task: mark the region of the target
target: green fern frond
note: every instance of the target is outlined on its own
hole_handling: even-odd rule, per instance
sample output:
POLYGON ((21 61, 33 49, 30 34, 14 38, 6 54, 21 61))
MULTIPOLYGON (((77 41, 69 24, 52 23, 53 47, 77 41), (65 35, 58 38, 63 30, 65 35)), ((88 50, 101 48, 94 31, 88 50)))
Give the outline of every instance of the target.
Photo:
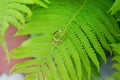
POLYGON ((113 50, 116 54, 113 58, 112 60, 115 61, 115 62, 112 67, 116 69, 118 71, 115 71, 111 77, 105 79, 108 80, 115 80, 115 79, 119 80, 120 78, 120 49, 119 51, 120 47, 120 43, 115 43, 117 44, 111 44, 111 46, 113 49, 113 50))
POLYGON ((9 26, 9 24, 11 24, 18 28, 18 30, 19 30, 23 29, 23 25, 25 25, 27 15, 29 17, 30 17, 32 13, 29 7, 28 7, 24 4, 33 4, 35 3, 43 7, 44 7, 48 8, 47 7, 44 2, 49 3, 49 1, 47 0, 42 1, 36 0, 3 0, 5 1, 1 0, 0 1, 0 43, 2 44, 5 51, 8 59, 9 59, 8 50, 5 42, 4 35, 6 31, 9 26))
POLYGON ((49 7, 45 4, 47 3, 51 3, 50 2, 49 0, 42 0, 44 1, 40 0, 10 0, 10 2, 14 2, 26 4, 36 4, 42 7, 47 8, 49 7))
POLYGON ((31 79, 35 78, 37 80, 41 77, 42 80, 44 74, 47 80, 55 80, 59 79, 66 80, 92 80, 94 76, 93 75, 94 73, 98 73, 100 69, 100 63, 98 59, 98 56, 100 56, 102 60, 106 61, 106 57, 104 51, 105 50, 107 50, 112 53, 111 48, 108 44, 115 43, 117 42, 117 36, 114 35, 119 32, 118 26, 116 22, 112 22, 114 19, 114 17, 105 12, 103 8, 102 10, 100 7, 93 3, 93 0, 82 0, 84 1, 76 0, 77 1, 71 0, 64 0, 64 2, 60 0, 52 0, 49 9, 38 8, 32 10, 33 14, 30 18, 27 19, 28 23, 24 25, 24 29, 17 32, 17 35, 21 35, 32 34, 31 38, 26 41, 18 48, 11 51, 11 53, 10 57, 15 59, 19 59, 28 57, 32 57, 34 59, 28 60, 28 61, 16 64, 12 69, 11 72, 30 73, 26 78, 26 80, 31 78, 31 79), (113 25, 115 27, 113 31, 112 29, 113 25), (34 75, 33 73, 35 69, 36 73, 34 75), (91 66, 94 66, 96 70, 92 70, 95 69, 91 66), (42 60, 39 62, 37 61, 42 60), (32 76, 35 75, 37 76, 32 76))
POLYGON ((26 14, 31 15, 31 12, 29 8, 23 4, 18 3, 14 2, 11 2, 11 0, 3 0, 5 1, 1 0, 0 1, 0 31, 1 29, 0 34, 0 45, 1 43, 6 53, 6 55, 9 62, 9 59, 8 50, 5 42, 4 35, 9 25, 9 23, 14 25, 15 26, 16 26, 19 30, 24 28, 21 26, 25 24, 25 19, 23 14, 26 14))
POLYGON ((110 10, 111 12, 111 14, 115 14, 119 9, 120 11, 120 0, 115 0, 114 4, 113 5, 110 10))
POLYGON ((113 64, 113 68, 117 69, 117 72, 116 70, 110 78, 106 78, 106 80, 115 80, 115 79, 119 80, 120 78, 120 55, 116 55, 118 56, 113 57, 113 60, 117 62, 113 64))
POLYGON ((23 13, 30 15, 31 15, 31 12, 29 8, 23 4, 18 3, 14 2, 11 2, 11 0, 3 0, 5 1, 1 0, 0 1, 0 7, 1 5, 0 10, 0 24, 2 28, 2 34, 3 36, 9 24, 10 23, 17 27, 19 28, 17 29, 22 29, 22 25, 24 25, 25 21, 25 19, 23 13))
POLYGON ((38 57, 43 56, 43 57, 48 55, 51 49, 51 48, 53 45, 54 44, 50 43, 51 39, 50 41, 51 36, 40 36, 42 37, 37 36, 37 37, 30 38, 27 42, 23 43, 24 44, 20 46, 22 47, 16 49, 12 51, 10 56, 12 57, 10 58, 21 59, 19 58, 33 57, 38 57), (40 53, 45 53, 43 54, 38 54, 40 53))
POLYGON ((112 48, 113 46, 113 51, 114 51, 118 54, 120 54, 120 43, 116 43, 118 44, 111 44, 112 48))

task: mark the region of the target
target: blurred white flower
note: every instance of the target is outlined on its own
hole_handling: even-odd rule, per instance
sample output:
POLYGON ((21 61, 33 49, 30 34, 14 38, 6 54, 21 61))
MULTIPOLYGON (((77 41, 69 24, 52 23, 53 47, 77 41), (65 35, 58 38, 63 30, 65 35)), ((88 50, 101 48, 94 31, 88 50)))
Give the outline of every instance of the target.
POLYGON ((24 80, 24 76, 21 74, 13 74, 9 75, 5 73, 4 73, 0 75, 0 80, 24 80))

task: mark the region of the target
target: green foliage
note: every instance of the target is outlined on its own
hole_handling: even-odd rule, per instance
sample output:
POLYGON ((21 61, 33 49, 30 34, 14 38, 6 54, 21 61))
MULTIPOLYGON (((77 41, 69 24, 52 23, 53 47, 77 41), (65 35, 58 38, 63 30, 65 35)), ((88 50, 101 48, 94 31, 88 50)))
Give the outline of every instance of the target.
POLYGON ((116 17, 118 22, 119 20, 120 22, 120 0, 115 0, 114 4, 113 5, 110 9, 109 11, 111 11, 112 16, 114 14, 116 17))
POLYGON ((10 23, 17 27, 19 30, 22 29, 22 25, 26 24, 25 23, 25 19, 23 15, 23 13, 26 14, 28 14, 30 17, 31 13, 31 12, 29 8, 23 4, 17 3, 13 1, 12 3, 12 0, 0 0, 0 42, 2 45, 6 53, 8 60, 9 60, 8 50, 4 39, 4 34, 7 29, 9 25, 9 23, 10 23))
POLYGON ((26 4, 36 4, 42 7, 47 8, 49 7, 45 4, 48 3, 50 3, 49 0, 11 0, 9 1, 14 2, 26 4))
POLYGON ((114 79, 120 80, 120 43, 116 43, 118 44, 112 44, 111 46, 113 47, 113 51, 118 54, 115 55, 117 56, 114 56, 112 60, 115 61, 117 62, 115 63, 114 63, 112 67, 116 69, 117 71, 113 73, 113 75, 109 78, 105 79, 108 80, 116 80, 114 79))
POLYGON ((120 43, 116 43, 118 44, 111 44, 112 48, 113 46, 113 51, 120 55, 120 43))
POLYGON ((119 80, 120 78, 120 55, 118 55, 114 57, 113 60, 117 62, 113 65, 113 68, 117 69, 117 71, 113 73, 113 75, 109 78, 105 79, 108 80, 119 80))
POLYGON ((115 14, 119 9, 120 11, 120 0, 115 0, 114 4, 113 5, 110 10, 111 12, 111 14, 115 14))
POLYGON ((2 30, 1 34, 4 35, 5 32, 9 25, 9 23, 10 23, 19 28, 20 29, 22 29, 22 24, 26 23, 25 22, 25 19, 22 13, 26 13, 25 14, 27 13, 30 17, 31 13, 31 12, 29 8, 23 4, 17 3, 13 1, 12 3, 12 0, 3 0, 5 1, 1 0, 0 1, 0 13, 1 11, 0 16, 0 24, 2 29, 0 30, 2 30))
POLYGON ((30 18, 26 19, 28 23, 24 25, 24 29, 23 30, 19 30, 16 35, 21 35, 32 34, 31 38, 23 43, 20 48, 14 49, 11 53, 10 57, 15 59, 19 59, 28 57, 32 57, 34 59, 28 61, 17 64, 12 68, 11 72, 30 73, 30 74, 26 76, 26 80, 38 79, 43 79, 43 75, 45 75, 46 79, 49 80, 55 80, 59 79, 66 80, 93 80, 94 76, 93 74, 95 74, 99 72, 100 68, 100 60, 98 60, 98 56, 106 62, 106 57, 104 51, 105 50, 109 51, 112 54, 111 48, 110 48, 109 44, 114 43, 116 43, 118 40, 117 36, 115 35, 119 33, 119 28, 117 22, 116 22, 114 17, 109 14, 103 6, 107 8, 110 8, 107 6, 105 6, 109 3, 104 3, 101 1, 94 3, 94 0, 82 0, 84 1, 76 0, 77 1, 71 0, 63 0, 65 1, 57 0, 51 0, 51 3, 48 9, 38 8, 32 10, 33 14, 30 18), (95 72, 92 70, 96 68, 95 72))
MULTIPOLYGON (((5 1, 1 0, 0 1, 0 21, 1 33, 0 34, 3 35, 4 35, 5 32, 9 25, 9 23, 14 25, 15 26, 20 30, 23 29, 23 25, 25 24, 26 13, 28 17, 30 17, 32 13, 31 12, 30 8, 25 5, 26 4, 36 4, 34 3, 41 5, 39 6, 47 7, 44 3, 43 1, 35 0, 3 0, 5 1)), ((48 3, 50 2, 47 0, 43 0, 48 3)))
MULTIPOLYGON (((37 0, 0 0, 0 45, 1 43, 6 53, 8 60, 9 60, 8 50, 4 39, 4 35, 6 31, 9 26, 9 24, 11 24, 17 27, 19 31, 20 30, 24 29, 23 28, 23 25, 25 25, 26 19, 25 21, 26 17, 30 17, 32 14, 32 13, 29 7, 28 7, 24 4, 33 4, 35 3, 46 8, 48 7, 43 3, 43 1, 39 0, 41 1, 37 0)), ((48 0, 44 0, 44 3, 45 2, 49 3, 49 2, 48 0)))
POLYGON ((10 73, 14 72, 15 73, 27 73, 25 80, 34 80, 32 79, 39 80, 44 80, 44 76, 48 80, 93 80, 95 75, 99 77, 100 65, 100 61, 103 60, 106 62, 106 58, 105 51, 109 51, 112 55, 112 52, 111 47, 108 45, 119 41, 118 34, 120 33, 118 24, 114 16, 110 15, 107 11, 110 7, 110 6, 113 2, 110 0, 102 1, 104 0, 63 0, 65 1, 57 0, 52 0, 50 1, 51 3, 47 9, 47 6, 43 3, 48 3, 50 2, 47 0, 12 0, 4 0, 4 4, 3 4, 1 0, 0 6, 0 10, 3 11, 5 14, 0 13, 1 14, 3 18, 0 18, 1 23, 0 23, 4 29, 3 35, 8 26, 8 22, 14 25, 18 28, 18 33, 17 31, 16 35, 22 35, 31 34, 31 35, 30 39, 26 40, 20 47, 15 49, 10 52, 11 53, 9 57, 15 59, 27 58, 29 57, 33 59, 29 60, 14 65, 10 72, 10 73), (46 8, 37 7, 33 4, 37 4, 46 8), (8 13, 9 9, 14 10, 8 13), (1 5, 5 5, 8 7, 7 8, 2 6, 1 5), (3 25, 4 23, 7 24, 7 27, 3 25), (28 17, 25 17, 27 13, 28 17), (36 8, 30 8, 32 7, 30 6, 34 7, 36 8), (30 17, 31 13, 33 15, 30 17), (10 7, 8 6, 7 5, 10 5, 10 7))

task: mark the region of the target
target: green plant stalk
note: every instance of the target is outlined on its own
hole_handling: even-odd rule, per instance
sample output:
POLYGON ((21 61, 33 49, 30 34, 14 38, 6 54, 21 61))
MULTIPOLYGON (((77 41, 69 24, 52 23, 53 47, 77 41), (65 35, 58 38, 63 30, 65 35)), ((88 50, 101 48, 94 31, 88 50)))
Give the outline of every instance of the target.
POLYGON ((5 38, 4 36, 1 36, 0 42, 2 46, 3 50, 4 49, 6 56, 5 61, 7 58, 9 64, 10 62, 10 58, 8 48, 6 43, 5 38))

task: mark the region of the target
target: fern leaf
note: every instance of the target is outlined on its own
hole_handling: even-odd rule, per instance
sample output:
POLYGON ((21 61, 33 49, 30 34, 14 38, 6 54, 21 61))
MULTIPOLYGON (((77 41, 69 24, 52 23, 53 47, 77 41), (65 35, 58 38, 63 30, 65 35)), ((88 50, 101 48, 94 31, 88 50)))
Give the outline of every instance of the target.
POLYGON ((120 59, 119 61, 120 57, 120 56, 116 56, 111 60, 116 61, 119 63, 120 63, 120 59))
POLYGON ((113 60, 118 62, 114 63, 112 67, 118 70, 117 71, 116 70, 110 78, 106 78, 106 80, 112 79, 116 79, 119 80, 120 78, 120 62, 119 58, 120 60, 120 55, 116 55, 118 56, 113 57, 112 61, 113 60))
POLYGON ((55 63, 57 63, 57 67, 61 77, 59 78, 65 80, 70 80, 70 77, 69 76, 66 68, 63 60, 62 61, 62 57, 61 54, 56 54, 56 52, 55 51, 59 52, 58 51, 57 48, 54 52, 53 54, 54 54, 55 63))
MULTIPOLYGON (((18 20, 22 23, 24 24, 25 20, 24 22, 24 17, 21 13, 20 11, 19 13, 19 10, 23 11, 25 13, 29 14, 30 16, 31 12, 28 7, 25 6, 25 5, 13 2, 12 3, 8 2, 11 0, 3 0, 5 1, 1 0, 0 1, 0 7, 1 5, 0 12, 1 12, 0 15, 0 19, 1 23, 0 24, 2 25, 9 23, 14 24, 12 25, 16 25, 15 26, 20 28, 22 26, 18 21, 18 20)), ((5 32, 8 27, 9 26, 4 27, 3 25, 3 29, 5 31, 2 31, 2 35, 4 35, 5 32)))
POLYGON ((43 56, 43 57, 49 54, 50 51, 52 46, 53 46, 53 44, 49 42, 52 40, 48 40, 51 38, 47 38, 51 36, 49 36, 45 35, 47 36, 35 37, 30 39, 26 42, 23 43, 22 47, 16 49, 12 51, 10 57, 13 58, 19 59, 22 58, 31 57, 29 56, 34 57, 36 57, 43 56), (50 46, 51 44, 51 48, 50 46), (34 45, 31 45, 32 44, 34 45), (35 53, 37 54, 34 54, 35 53))
POLYGON ((11 14, 11 16, 19 20, 19 22, 20 20, 22 24, 25 24, 25 20, 22 14, 17 11, 12 9, 8 9, 6 12, 7 14, 11 14))
POLYGON ((35 74, 30 74, 26 76, 25 79, 26 80, 34 80, 35 79, 37 75, 35 74))
POLYGON ((43 2, 50 3, 49 0, 44 0, 44 2, 40 0, 11 0, 8 2, 14 2, 26 4, 37 4, 42 7, 47 8, 49 7, 43 2))
MULTIPOLYGON (((109 51, 110 53, 111 51, 111 47, 107 44, 117 42, 116 38, 115 38, 114 34, 119 33, 118 27, 117 23, 111 23, 111 22, 114 18, 112 15, 108 16, 106 12, 102 8, 104 7, 98 7, 97 5, 93 4, 93 0, 82 0, 84 1, 76 0, 77 1, 71 0, 64 0, 64 4, 62 0, 52 0, 49 9, 38 8, 32 10, 33 14, 30 18, 27 19, 29 23, 25 24, 23 30, 19 30, 16 35, 21 35, 32 34, 31 38, 23 43, 20 48, 14 49, 11 53, 11 58, 18 59, 28 57, 32 57, 33 59, 28 61, 30 62, 29 63, 23 64, 23 66, 27 72, 27 68, 24 67, 29 67, 31 64, 30 63, 34 62, 37 66, 41 65, 43 67, 42 69, 45 75, 47 80, 55 80, 59 79, 66 80, 92 80, 94 76, 92 75, 99 72, 100 67, 100 63, 98 59, 98 54, 106 63, 106 57, 104 51, 104 49, 109 51), (43 63, 37 63, 33 61, 39 59, 40 59, 42 58, 43 63), (116 27, 113 31, 111 28, 111 26, 112 28, 114 24, 116 27), (93 69, 93 65, 94 63, 94 67, 93 69), (48 67, 45 66, 48 65, 48 67), (50 76, 53 75, 53 77, 50 76)), ((23 72, 23 70, 21 71, 22 67, 16 66, 11 70, 14 71, 15 69, 19 69, 16 71, 19 71, 23 72)), ((16 65, 22 65, 22 63, 20 63, 16 65)), ((32 69, 36 68, 33 65, 32 69)), ((38 79, 39 77, 35 78, 38 79)))
POLYGON ((42 68, 44 72, 42 73, 44 73, 47 80, 50 79, 48 80, 53 80, 53 78, 50 72, 48 67, 46 66, 48 65, 43 65, 42 68))
MULTIPOLYGON (((101 32, 101 30, 99 29, 98 24, 94 24, 94 22, 96 23, 96 21, 93 21, 95 18, 94 17, 89 17, 92 16, 91 14, 90 16, 86 16, 85 14, 83 15, 83 14, 81 14, 82 15, 81 17, 83 18, 83 20, 85 20, 87 25, 88 24, 90 28, 91 27, 96 35, 97 37, 100 40, 100 42, 105 49, 108 50, 109 52, 112 52, 109 46, 108 46, 108 43, 105 37, 104 37, 104 34, 101 32), (93 21, 93 22, 92 22, 93 21)), ((86 15, 88 12, 86 12, 86 15)), ((90 12, 90 14, 92 13, 90 12)))
POLYGON ((39 72, 40 71, 40 67, 39 66, 35 67, 23 68, 15 71, 14 73, 30 73, 39 72))
MULTIPOLYGON (((35 3, 43 7, 48 8, 44 2, 40 0, 33 0, 35 3)), ((47 2, 48 2, 48 1, 47 0, 47 2)))
MULTIPOLYGON (((86 70, 87 71, 88 71, 90 77, 91 70, 88 57, 82 45, 81 44, 83 43, 81 43, 76 35, 74 35, 75 37, 73 39, 73 37, 74 31, 73 33, 69 32, 69 29, 68 32, 71 36, 69 36, 72 40, 74 44, 77 48, 78 51, 82 53, 79 53, 78 57, 79 55, 80 57, 80 59, 82 63, 83 63, 86 70), (78 43, 75 42, 76 40, 77 42, 78 43), (85 61, 86 61, 86 62, 85 63, 85 61)), ((82 73, 81 70, 80 72, 82 73)), ((73 54, 74 54, 74 53, 73 52, 73 54)), ((80 74, 80 73, 79 72, 79 74, 80 74)))
POLYGON ((49 70, 53 79, 53 80, 57 80, 58 79, 58 75, 57 66, 54 60, 50 57, 46 60, 46 61, 49 66, 49 70))
POLYGON ((116 11, 120 10, 120 0, 115 0, 115 1, 113 5, 110 10, 111 12, 111 14, 115 14, 116 12, 116 11))
POLYGON ((78 35, 79 40, 81 40, 81 44, 82 42, 84 49, 85 47, 85 51, 87 52, 87 54, 89 57, 91 59, 98 69, 99 72, 99 62, 96 56, 94 51, 89 43, 88 39, 87 38, 80 28, 75 24, 74 24, 70 26, 75 26, 73 27, 75 28, 71 27, 72 31, 73 29, 75 34, 75 30, 77 35, 78 35), (77 31, 78 30, 80 31, 77 31))
POLYGON ((19 64, 14 65, 11 70, 10 73, 11 73, 15 70, 22 69, 20 68, 25 68, 26 66, 30 67, 31 65, 35 66, 36 65, 40 66, 40 64, 42 64, 44 60, 45 59, 40 58, 42 59, 38 59, 32 60, 26 61, 19 64), (33 63, 30 62, 32 61, 33 63))
POLYGON ((73 42, 71 42, 71 40, 68 39, 68 40, 65 41, 66 46, 67 46, 68 50, 72 58, 73 58, 74 61, 76 66, 76 72, 78 77, 78 79, 81 79, 82 76, 82 68, 81 65, 83 63, 84 66, 90 77, 90 74, 91 74, 91 68, 90 67, 89 61, 87 56, 83 49, 82 49, 82 46, 79 45, 79 43, 76 44, 74 41, 77 41, 72 39, 75 39, 75 38, 72 38, 73 36, 72 36, 73 34, 71 34, 71 36, 68 37, 73 40, 73 42), (81 54, 78 53, 81 52, 81 54), (73 46, 76 46, 76 47, 73 46), (83 62, 81 63, 81 62, 83 62), (76 48, 77 47, 77 48, 76 48), (78 63, 79 63, 79 64, 78 63))
POLYGON ((91 27, 87 27, 87 25, 81 18, 77 19, 80 21, 78 22, 76 19, 76 24, 80 26, 80 27, 86 35, 86 37, 87 35, 90 42, 91 42, 93 46, 96 51, 96 52, 101 56, 102 60, 103 58, 106 63, 106 57, 104 52, 99 42, 98 41, 98 40, 92 28, 91 27), (82 23, 82 25, 80 24, 79 23, 82 23))
POLYGON ((120 70, 120 63, 116 63, 118 64, 114 64, 113 67, 114 68, 116 68, 119 72, 120 70))
POLYGON ((10 2, 10 0, 3 0, 5 1, 1 0, 0 1, 0 23, 1 31, 0 36, 1 34, 0 38, 1 40, 0 41, 6 53, 6 55, 9 62, 9 56, 7 47, 5 42, 4 35, 6 31, 9 26, 9 22, 10 23, 17 27, 19 30, 22 29, 22 24, 23 26, 25 22, 24 18, 25 19, 23 14, 29 14, 30 16, 31 12, 29 8, 23 4, 16 3, 14 2, 10 2), (22 11, 23 11, 23 13, 19 12, 22 11))
POLYGON ((120 44, 118 43, 110 45, 113 47, 113 52, 114 50, 117 54, 118 55, 114 56, 112 60, 117 62, 113 64, 112 67, 116 69, 117 69, 117 72, 116 70, 110 78, 107 78, 107 80, 112 79, 118 79, 119 80, 120 79, 119 75, 120 77, 120 54, 119 50, 120 44))
POLYGON ((28 16, 31 16, 32 14, 31 10, 26 6, 22 4, 18 3, 10 3, 12 4, 8 4, 8 8, 14 9, 28 14, 28 16), (18 6, 19 6, 19 7, 18 8, 18 6))
POLYGON ((119 80, 120 78, 120 72, 117 72, 112 75, 117 78, 119 80))
POLYGON ((43 0, 47 3, 50 3, 50 1, 48 0, 43 0))
POLYGON ((61 53, 66 66, 69 73, 70 73, 71 79, 77 80, 76 74, 74 69, 72 61, 68 52, 67 49, 63 43, 60 47, 59 45, 60 54, 61 53))
POLYGON ((111 44, 112 48, 113 46, 113 51, 118 52, 116 53, 120 54, 120 43, 116 44, 111 44))
POLYGON ((9 3, 15 2, 16 3, 20 3, 29 4, 33 4, 35 2, 32 0, 9 0, 9 3))

